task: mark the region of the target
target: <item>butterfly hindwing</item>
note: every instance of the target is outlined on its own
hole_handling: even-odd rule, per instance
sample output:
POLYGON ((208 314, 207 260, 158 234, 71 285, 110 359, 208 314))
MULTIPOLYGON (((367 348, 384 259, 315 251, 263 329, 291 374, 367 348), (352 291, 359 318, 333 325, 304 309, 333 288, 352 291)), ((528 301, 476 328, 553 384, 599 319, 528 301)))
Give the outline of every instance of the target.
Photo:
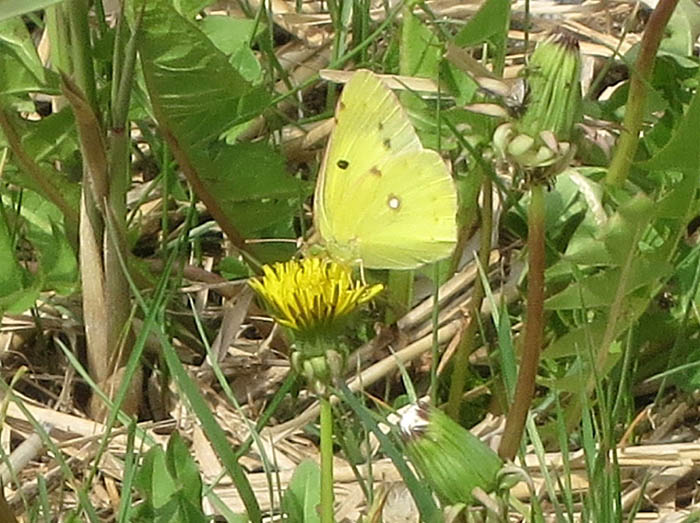
POLYGON ((452 179, 443 161, 437 153, 424 149, 397 98, 374 74, 368 71, 357 71, 345 87, 337 107, 336 122, 325 156, 315 195, 315 213, 316 225, 331 255, 352 263, 359 261, 367 268, 409 269, 449 256, 456 242, 456 194, 452 179))

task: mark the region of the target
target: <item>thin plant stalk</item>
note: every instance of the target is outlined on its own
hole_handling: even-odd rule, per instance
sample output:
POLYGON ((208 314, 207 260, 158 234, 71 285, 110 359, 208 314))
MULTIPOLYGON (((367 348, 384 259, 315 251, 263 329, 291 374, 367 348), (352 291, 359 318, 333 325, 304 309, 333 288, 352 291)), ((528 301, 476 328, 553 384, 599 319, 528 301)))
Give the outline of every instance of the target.
POLYGON ((540 357, 543 335, 544 272, 545 268, 545 209, 544 188, 540 183, 531 188, 531 199, 528 216, 528 273, 527 306, 523 348, 513 403, 508 413, 503 436, 498 451, 501 458, 512 460, 519 449, 527 417, 535 393, 535 381, 540 357))
POLYGON ((649 19, 643 35, 638 56, 634 66, 631 70, 631 76, 628 97, 625 109, 625 114, 622 126, 623 130, 608 171, 606 180, 609 185, 616 186, 621 186, 627 177, 638 146, 645 108, 645 103, 657 52, 668 22, 676 7, 678 0, 660 0, 649 19))
POLYGON ((333 423, 332 408, 330 399, 326 394, 320 397, 320 441, 321 463, 321 487, 320 494, 321 516, 321 523, 334 523, 334 502, 333 479, 333 423))
MULTIPOLYGON (((485 295, 482 279, 476 278, 470 302, 470 312, 467 326, 454 358, 454 362, 446 411, 454 420, 458 421, 462 398, 466 385, 469 368, 469 357, 475 347, 475 340, 479 323, 478 319, 485 295)), ((491 247, 491 240, 493 223, 492 208, 492 183, 489 175, 482 170, 482 194, 483 204, 481 208, 479 262, 487 271, 491 247)))

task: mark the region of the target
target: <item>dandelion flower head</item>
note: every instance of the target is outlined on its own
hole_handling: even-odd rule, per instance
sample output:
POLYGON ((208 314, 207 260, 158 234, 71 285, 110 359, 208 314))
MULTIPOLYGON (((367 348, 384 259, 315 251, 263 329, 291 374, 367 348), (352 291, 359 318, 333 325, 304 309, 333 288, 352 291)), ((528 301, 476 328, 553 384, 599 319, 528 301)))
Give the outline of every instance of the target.
POLYGON ((291 329, 301 335, 335 331, 342 321, 362 304, 367 302, 377 295, 383 288, 382 284, 369 285, 353 280, 351 269, 328 259, 316 257, 310 257, 300 260, 292 260, 263 267, 263 276, 250 280, 250 285, 269 305, 271 313, 278 323, 291 329))

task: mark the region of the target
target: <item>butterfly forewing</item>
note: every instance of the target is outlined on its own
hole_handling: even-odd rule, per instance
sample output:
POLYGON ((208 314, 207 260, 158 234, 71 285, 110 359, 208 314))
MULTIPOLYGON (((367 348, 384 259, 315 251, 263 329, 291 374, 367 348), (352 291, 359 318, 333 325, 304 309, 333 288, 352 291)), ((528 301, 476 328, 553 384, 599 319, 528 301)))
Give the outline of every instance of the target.
POLYGON ((315 218, 317 227, 331 254, 349 262, 361 261, 367 268, 388 268, 407 269, 448 256, 456 240, 456 195, 451 177, 439 154, 424 150, 397 97, 370 71, 357 71, 345 87, 336 111, 336 124, 327 148, 315 195, 315 218))
POLYGON ((317 226, 321 229, 322 236, 328 240, 328 234, 334 238, 353 225, 344 221, 345 216, 342 210, 351 188, 357 185, 359 179, 376 167, 380 167, 394 154, 409 150, 421 150, 421 145, 415 132, 396 97, 381 81, 376 75, 366 70, 358 70, 346 85, 337 106, 335 117, 336 123, 329 142, 321 169, 315 197, 317 226))

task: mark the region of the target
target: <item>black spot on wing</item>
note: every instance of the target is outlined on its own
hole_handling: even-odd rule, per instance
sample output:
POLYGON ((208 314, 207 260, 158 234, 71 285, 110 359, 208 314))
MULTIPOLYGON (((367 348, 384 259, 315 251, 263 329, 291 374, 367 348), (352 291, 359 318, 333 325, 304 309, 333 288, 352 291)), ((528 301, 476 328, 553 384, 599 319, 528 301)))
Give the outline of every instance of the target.
POLYGON ((346 160, 341 160, 343 159, 339 160, 338 160, 336 164, 338 168, 342 169, 340 170, 346 170, 349 166, 349 162, 346 160))
POLYGON ((377 176, 382 176, 382 173, 380 169, 375 165, 370 169, 370 173, 377 176))
POLYGON ((391 142, 390 138, 385 138, 382 143, 383 143, 383 146, 388 150, 392 149, 391 148, 391 142))
POLYGON ((378 126, 379 131, 382 131, 384 127, 383 123, 379 121, 378 126))

